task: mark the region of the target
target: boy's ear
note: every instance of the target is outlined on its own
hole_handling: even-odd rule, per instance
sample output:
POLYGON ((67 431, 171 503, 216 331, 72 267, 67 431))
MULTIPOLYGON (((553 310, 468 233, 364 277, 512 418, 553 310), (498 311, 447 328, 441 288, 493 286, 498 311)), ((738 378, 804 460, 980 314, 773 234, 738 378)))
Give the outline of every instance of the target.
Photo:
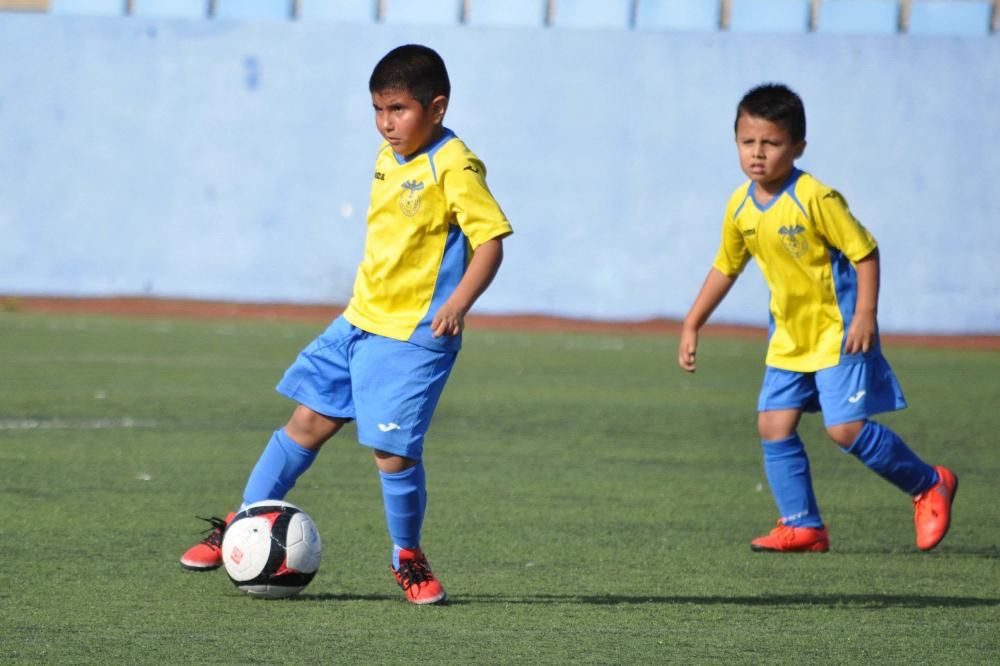
POLYGON ((806 140, 802 140, 799 144, 796 149, 795 157, 796 159, 800 158, 803 154, 805 150, 807 144, 806 140))
POLYGON ((448 96, 440 95, 431 100, 429 107, 433 121, 438 124, 442 123, 448 106, 448 96))

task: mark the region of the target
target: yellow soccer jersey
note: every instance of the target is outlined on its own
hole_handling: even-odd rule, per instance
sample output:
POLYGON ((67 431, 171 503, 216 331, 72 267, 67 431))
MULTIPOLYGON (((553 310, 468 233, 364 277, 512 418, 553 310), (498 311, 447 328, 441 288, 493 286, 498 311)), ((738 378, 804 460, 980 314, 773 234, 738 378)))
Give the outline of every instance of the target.
POLYGON ((845 335, 854 314, 857 294, 857 277, 854 264, 876 249, 876 240, 853 216, 842 196, 810 175, 795 169, 781 192, 762 207, 755 199, 755 184, 749 181, 737 189, 728 201, 723 226, 722 241, 714 263, 715 268, 730 277, 737 277, 752 256, 762 271, 770 290, 770 331, 766 365, 782 369, 801 372, 812 372, 839 364, 845 335))
POLYGON ((438 309, 452 293, 464 274, 473 250, 489 240, 511 234, 511 226, 486 185, 484 164, 447 128, 441 139, 427 149, 405 160, 394 153, 389 144, 384 143, 377 156, 368 213, 364 256, 356 275, 353 294, 344 315, 350 323, 368 332, 434 349, 451 351, 460 348, 460 336, 433 337, 429 326, 438 309))

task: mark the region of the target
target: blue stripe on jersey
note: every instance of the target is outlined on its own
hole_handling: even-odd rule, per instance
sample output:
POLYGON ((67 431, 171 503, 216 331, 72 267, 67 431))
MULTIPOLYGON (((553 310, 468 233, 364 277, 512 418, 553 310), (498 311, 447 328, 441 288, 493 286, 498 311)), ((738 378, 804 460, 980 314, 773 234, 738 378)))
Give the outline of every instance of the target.
POLYGON ((443 128, 442 136, 434 143, 418 151, 409 157, 405 157, 393 152, 393 155, 397 163, 401 165, 411 161, 419 156, 426 154, 430 164, 434 181, 437 182, 436 169, 434 162, 434 154, 448 141, 456 136, 454 132, 447 128, 443 128))
POLYGON ((429 309, 410 337, 409 341, 427 348, 443 351, 459 351, 462 335, 434 338, 430 326, 435 314, 453 292, 464 275, 468 262, 468 243, 459 225, 451 225, 449 229, 442 260, 429 309))
POLYGON ((747 201, 750 197, 749 192, 749 187, 748 192, 740 204, 735 211, 733 215, 733 220, 737 219, 744 206, 745 206, 747 201))
POLYGON ((802 206, 794 196, 793 189, 795 184, 803 172, 797 168, 793 168, 788 178, 779 191, 765 205, 761 205, 757 200, 755 194, 757 187, 757 183, 753 181, 748 189, 748 195, 753 201, 755 206, 762 212, 769 210, 779 199, 782 194, 789 192, 796 205, 805 212, 802 206))
POLYGON ((808 219, 808 214, 805 208, 799 200, 795 193, 794 187, 788 189, 788 193, 789 197, 796 205, 805 217, 808 219))
POLYGON ((857 275, 854 267, 846 256, 840 251, 833 248, 829 248, 832 275, 838 307, 843 321, 843 332, 842 347, 853 318, 857 297, 857 275))

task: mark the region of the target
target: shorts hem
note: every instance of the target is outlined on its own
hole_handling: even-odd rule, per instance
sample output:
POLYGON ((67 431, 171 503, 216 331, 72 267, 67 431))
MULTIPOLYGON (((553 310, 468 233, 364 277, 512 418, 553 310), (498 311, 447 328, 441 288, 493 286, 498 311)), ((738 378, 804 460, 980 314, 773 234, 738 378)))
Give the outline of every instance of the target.
POLYGON ((758 413, 763 412, 794 409, 809 413, 819 412, 821 410, 818 406, 800 403, 794 404, 772 404, 762 405, 758 402, 757 409, 758 413))
POLYGON ((386 446, 362 441, 359 437, 358 441, 359 445, 375 450, 377 450, 412 460, 421 461, 423 451, 422 446, 415 451, 411 449, 402 449, 396 446, 386 446))
POLYGON ((302 405, 319 414, 331 418, 355 420, 356 416, 353 414, 343 414, 323 403, 313 395, 286 389, 279 384, 275 389, 279 394, 302 405))
POLYGON ((907 405, 903 404, 890 407, 864 411, 857 415, 843 414, 837 414, 831 415, 829 419, 825 418, 827 412, 824 412, 824 427, 831 427, 859 421, 867 420, 876 415, 899 411, 906 409, 907 405))

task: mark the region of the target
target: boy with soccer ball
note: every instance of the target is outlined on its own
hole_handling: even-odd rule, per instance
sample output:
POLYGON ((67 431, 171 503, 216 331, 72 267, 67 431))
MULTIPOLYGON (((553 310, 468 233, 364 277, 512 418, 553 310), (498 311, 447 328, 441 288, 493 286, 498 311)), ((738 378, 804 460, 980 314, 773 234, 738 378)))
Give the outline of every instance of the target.
POLYGON ((779 552, 826 552, 830 539, 814 497, 808 458, 797 428, 803 412, 822 411, 827 433, 841 448, 913 498, 917 548, 930 551, 943 539, 949 528, 952 504, 959 480, 946 466, 932 467, 920 459, 895 432, 870 418, 874 414, 902 409, 907 405, 895 376, 881 352, 876 318, 879 281, 879 255, 875 239, 852 215, 843 196, 794 166, 806 147, 804 106, 799 96, 782 84, 765 84, 748 91, 737 107, 735 135, 741 169, 749 179, 733 193, 726 208, 721 245, 711 269, 683 324, 678 353, 679 366, 694 373, 699 331, 753 256, 770 288, 770 330, 765 373, 758 399, 758 430, 762 442, 765 470, 780 516, 776 529, 750 543, 753 550, 779 552))
MULTIPOLYGON (((276 390, 299 403, 286 425, 274 433, 248 478, 242 504, 283 499, 314 460, 323 444, 351 420, 357 421, 358 442, 373 449, 381 481, 388 531, 393 543, 390 570, 412 604, 443 603, 447 594, 422 553, 420 537, 427 497, 422 454, 425 434, 459 351, 465 316, 493 279, 502 261, 502 239, 512 233, 511 226, 487 187, 485 165, 442 123, 449 103, 450 84, 444 61, 431 48, 408 44, 392 50, 377 63, 369 82, 376 126, 384 140, 375 162, 364 255, 355 279, 353 295, 344 313, 298 355, 276 390)), ((212 519, 211 533, 181 556, 182 567, 197 571, 213 570, 222 564, 220 541, 232 514, 224 519, 212 519)))

